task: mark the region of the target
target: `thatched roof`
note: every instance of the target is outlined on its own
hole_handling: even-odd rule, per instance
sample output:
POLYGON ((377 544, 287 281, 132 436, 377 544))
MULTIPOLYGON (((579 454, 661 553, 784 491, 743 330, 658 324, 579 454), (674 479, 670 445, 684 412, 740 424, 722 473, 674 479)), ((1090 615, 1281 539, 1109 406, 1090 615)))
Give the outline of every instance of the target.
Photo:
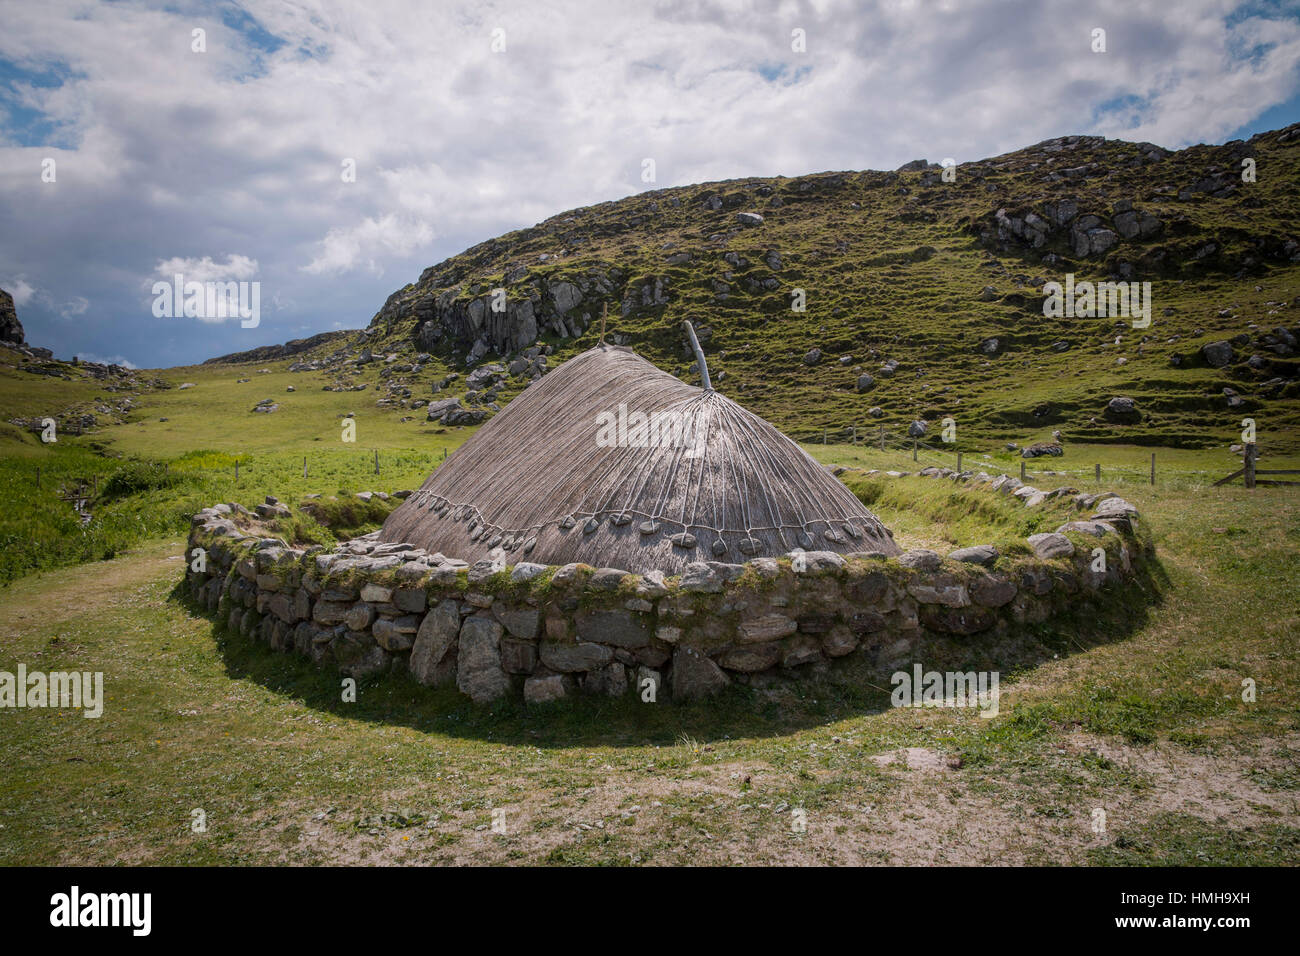
POLYGON ((887 530, 842 483, 771 425, 715 391, 687 385, 624 347, 605 345, 580 354, 528 388, 443 463, 386 521, 379 536, 386 542, 404 542, 472 562, 503 548, 506 562, 581 563, 638 572, 657 569, 676 574, 690 561, 713 560, 739 563, 753 556, 778 556, 795 549, 899 553, 887 530))

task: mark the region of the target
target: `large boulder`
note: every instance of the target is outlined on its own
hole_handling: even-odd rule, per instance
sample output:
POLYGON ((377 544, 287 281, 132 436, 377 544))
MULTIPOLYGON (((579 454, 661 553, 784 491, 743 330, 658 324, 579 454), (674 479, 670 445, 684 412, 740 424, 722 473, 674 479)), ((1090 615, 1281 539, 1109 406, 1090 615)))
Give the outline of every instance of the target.
POLYGON ((442 421, 451 410, 461 408, 461 404, 459 398, 448 398, 431 402, 427 407, 427 419, 430 421, 442 421))
POLYGON ((562 314, 566 313, 580 303, 582 297, 581 290, 571 282, 561 281, 551 284, 548 288, 556 311, 562 314))
POLYGON ((501 663, 500 642, 503 631, 501 624, 492 618, 476 615, 466 619, 460 632, 457 671, 457 687, 477 704, 490 702, 503 696, 509 691, 510 681, 501 663))
POLYGON ((566 694, 566 687, 564 678, 560 675, 547 675, 527 678, 524 683, 524 698, 527 704, 544 704, 563 698, 566 694))
POLYGON ((1234 357, 1234 350, 1231 342, 1225 340, 1203 345, 1200 350, 1202 356, 1207 364, 1215 368, 1222 368, 1231 363, 1234 357))
POLYGON ((1032 444, 1021 451, 1021 458, 1034 458, 1044 456, 1050 456, 1059 457, 1063 455, 1063 450, 1061 444, 1054 442, 1043 442, 1032 444))
POLYGON ((482 409, 472 409, 457 407, 448 411, 443 419, 443 423, 450 426, 476 425, 482 422, 487 416, 487 412, 482 409))
POLYGON ((579 640, 612 645, 628 649, 635 649, 649 645, 651 633, 643 616, 623 609, 579 610, 575 616, 575 624, 579 640))
POLYGON ((1075 550, 1073 545, 1065 535, 1057 533, 1039 533, 1030 536, 1027 540, 1039 558, 1047 560, 1058 558, 1068 558, 1073 556, 1075 550))
POLYGON ((455 654, 450 652, 455 644, 460 627, 461 619, 458 602, 449 599, 441 602, 426 615, 416 635, 409 659, 409 669, 416 680, 425 685, 434 686, 447 683, 455 672, 455 654))
POLYGON ((1103 413, 1107 420, 1118 423, 1129 424, 1138 423, 1141 419, 1141 414, 1134 399, 1126 397, 1115 396, 1110 399, 1103 413))
POLYGON ((674 651, 671 678, 671 687, 674 698, 681 700, 697 700, 716 694, 729 684, 730 680, 718 665, 696 649, 679 647, 674 651))
POLYGON ((543 641, 540 646, 540 657, 542 664, 551 670, 563 673, 571 673, 594 670, 604 666, 613 660, 613 651, 603 644, 587 643, 569 643, 554 641, 543 641))

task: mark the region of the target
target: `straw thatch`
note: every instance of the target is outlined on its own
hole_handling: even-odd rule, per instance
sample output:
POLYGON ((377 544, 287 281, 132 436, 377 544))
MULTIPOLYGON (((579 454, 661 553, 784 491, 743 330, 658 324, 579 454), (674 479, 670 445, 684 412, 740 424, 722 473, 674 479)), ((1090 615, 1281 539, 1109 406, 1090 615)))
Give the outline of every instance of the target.
POLYGON ((779 556, 795 549, 899 553, 888 532, 847 488, 774 427, 713 390, 689 386, 621 346, 598 346, 568 361, 522 393, 447 460, 387 519, 379 537, 386 542, 406 542, 473 563, 502 548, 506 562, 583 563, 638 572, 657 569, 676 574, 690 561, 711 560, 739 563, 753 556, 779 556))

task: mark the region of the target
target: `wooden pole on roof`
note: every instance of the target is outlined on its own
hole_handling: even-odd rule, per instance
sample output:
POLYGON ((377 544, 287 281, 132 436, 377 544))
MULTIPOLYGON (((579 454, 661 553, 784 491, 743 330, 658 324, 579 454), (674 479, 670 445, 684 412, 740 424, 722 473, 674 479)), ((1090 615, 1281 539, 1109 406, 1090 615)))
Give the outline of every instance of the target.
POLYGON ((706 361, 692 324, 689 320, 682 320, 687 332, 689 340, 695 354, 702 380, 702 386, 705 391, 711 391, 712 387, 706 361))

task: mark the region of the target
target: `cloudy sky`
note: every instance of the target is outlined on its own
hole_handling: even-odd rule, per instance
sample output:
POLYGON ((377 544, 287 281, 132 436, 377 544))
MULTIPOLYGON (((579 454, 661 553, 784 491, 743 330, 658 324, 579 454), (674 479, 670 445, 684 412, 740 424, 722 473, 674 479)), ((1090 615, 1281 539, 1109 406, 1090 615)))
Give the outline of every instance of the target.
POLYGON ((569 2, 318 0, 156 3, 0 0, 0 286, 13 293, 30 343, 81 356, 166 367, 331 329, 364 327, 389 293, 468 245, 569 209, 654 188, 736 177, 899 166, 912 158, 977 160, 1070 132, 1152 141, 1171 148, 1243 137, 1300 120, 1300 4, 1219 0, 949 0, 736 2, 620 0, 569 2), (153 284, 179 273, 189 280, 260 281, 260 325, 246 329, 238 318, 155 317, 153 284), (641 182, 646 158, 655 160, 656 183, 641 182), (1105 53, 1092 52, 1097 28, 1105 30, 1105 53))

